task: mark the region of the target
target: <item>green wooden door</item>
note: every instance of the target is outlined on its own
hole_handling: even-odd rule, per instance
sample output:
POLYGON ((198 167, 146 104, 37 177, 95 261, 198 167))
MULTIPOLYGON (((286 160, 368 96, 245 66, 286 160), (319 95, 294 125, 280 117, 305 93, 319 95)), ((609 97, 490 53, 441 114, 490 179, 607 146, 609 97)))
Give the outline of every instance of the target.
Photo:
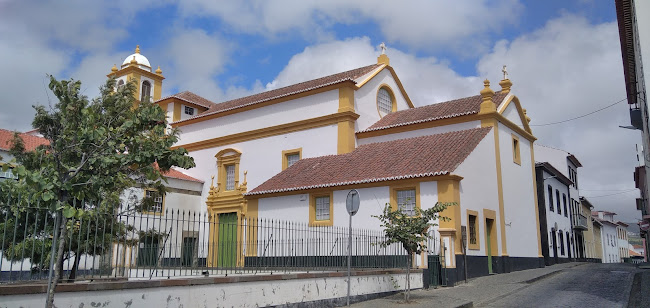
POLYGON ((237 213, 225 213, 223 214, 219 214, 218 249, 217 266, 222 267, 233 267, 236 265, 237 245, 237 213))
POLYGON ((490 219, 486 219, 486 236, 487 248, 487 252, 488 270, 489 274, 493 273, 492 265, 492 261, 491 238, 493 236, 491 231, 493 222, 494 221, 490 219))
POLYGON ((141 239, 139 245, 139 249, 137 259, 137 266, 156 266, 158 259, 158 253, 159 249, 158 242, 158 238, 145 237, 141 239))

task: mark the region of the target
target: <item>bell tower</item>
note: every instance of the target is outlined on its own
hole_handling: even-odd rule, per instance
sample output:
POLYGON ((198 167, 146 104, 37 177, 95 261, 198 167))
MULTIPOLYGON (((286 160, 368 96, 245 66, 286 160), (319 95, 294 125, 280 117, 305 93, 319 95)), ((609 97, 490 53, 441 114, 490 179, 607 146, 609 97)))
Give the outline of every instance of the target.
POLYGON ((118 87, 133 79, 137 83, 137 88, 135 94, 135 102, 136 106, 144 99, 148 98, 152 101, 156 101, 161 98, 162 82, 165 79, 159 66, 155 71, 152 71, 151 65, 147 58, 140 53, 139 45, 137 45, 134 54, 129 55, 123 62, 119 68, 115 65, 112 67, 111 72, 106 77, 116 77, 118 87))

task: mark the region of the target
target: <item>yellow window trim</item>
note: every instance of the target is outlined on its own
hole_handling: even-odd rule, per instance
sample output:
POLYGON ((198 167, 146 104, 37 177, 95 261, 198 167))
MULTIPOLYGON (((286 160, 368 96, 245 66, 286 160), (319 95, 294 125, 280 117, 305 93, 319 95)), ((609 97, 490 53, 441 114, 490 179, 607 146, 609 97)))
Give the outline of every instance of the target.
POLYGON ((479 224, 480 226, 479 219, 479 214, 477 211, 469 210, 468 208, 467 213, 467 245, 468 249, 473 250, 480 250, 480 239, 479 224), (470 220, 470 216, 474 216, 475 218, 474 222, 475 224, 474 228, 476 241, 474 244, 470 243, 470 226, 469 224, 470 220))
POLYGON ((376 97, 375 99, 375 103, 379 117, 381 118, 386 115, 382 115, 379 109, 378 100, 378 96, 379 90, 383 88, 384 89, 388 92, 391 98, 392 105, 391 110, 391 112, 396 112, 397 110, 397 104, 394 92, 391 87, 387 84, 386 83, 382 83, 377 89, 376 97))
POLYGON ((519 165, 521 165, 521 150, 520 152, 521 144, 518 136, 514 134, 511 134, 512 138, 512 142, 513 150, 512 149, 513 155, 513 162, 519 165))
MULTIPOLYGON (((140 212, 143 214, 149 215, 162 216, 163 212, 164 214, 165 206, 165 199, 166 201, 165 195, 161 195, 162 199, 161 211, 158 213, 159 212, 154 212, 141 210, 140 212)), ((147 196, 147 192, 150 191, 158 193, 158 191, 153 189, 144 189, 143 192, 143 197, 146 198, 147 196)))
POLYGON ((285 170, 287 167, 288 169, 288 156, 297 154, 299 155, 299 159, 302 159, 302 148, 298 148, 294 149, 286 150, 282 151, 282 170, 285 170))
POLYGON ((390 185, 390 206, 393 211, 398 211, 397 196, 397 192, 404 190, 415 190, 416 208, 421 209, 420 185, 420 182, 413 183, 409 183, 399 184, 390 185))
POLYGON ((234 194, 238 194, 237 190, 239 186, 239 169, 241 154, 241 152, 237 150, 232 148, 228 148, 220 151, 214 156, 217 158, 217 167, 218 171, 217 188, 221 195, 226 195, 229 193, 234 194), (235 165, 235 184, 233 190, 226 190, 226 166, 230 165, 235 165), (233 153, 234 154, 226 155, 229 153, 233 153))
POLYGON ((334 192, 330 191, 326 193, 318 193, 310 194, 309 205, 309 226, 333 226, 333 212, 334 204, 333 193, 334 192), (329 216, 329 220, 316 220, 316 201, 315 203, 317 197, 323 197, 328 196, 330 200, 329 216))

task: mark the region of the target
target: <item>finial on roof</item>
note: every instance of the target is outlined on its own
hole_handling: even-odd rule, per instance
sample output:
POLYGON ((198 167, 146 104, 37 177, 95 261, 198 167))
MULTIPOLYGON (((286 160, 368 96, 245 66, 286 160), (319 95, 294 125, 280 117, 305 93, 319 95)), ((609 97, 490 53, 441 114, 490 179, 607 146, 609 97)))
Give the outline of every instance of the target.
POLYGON ((156 74, 158 75, 162 75, 162 69, 161 71, 160 66, 158 66, 158 67, 155 71, 156 74))
POLYGON ((381 48, 381 53, 379 57, 377 59, 377 63, 380 64, 384 64, 388 66, 390 65, 388 56, 385 53, 386 49, 387 49, 385 44, 383 41, 379 46, 380 50, 381 48))
POLYGON ((132 60, 130 62, 131 65, 137 65, 137 61, 135 56, 133 56, 132 60))
POLYGON ((136 45, 135 53, 138 54, 140 54, 140 50, 139 45, 136 45))
POLYGON ((118 71, 118 67, 117 69, 116 65, 115 63, 111 69, 112 72, 117 72, 118 71))
POLYGON ((480 109, 479 114, 489 113, 494 112, 496 112, 496 106, 492 99, 495 92, 490 88, 490 83, 488 79, 484 79, 484 87, 485 88, 480 91, 480 95, 482 96, 482 102, 480 106, 480 109))
POLYGON ((502 87, 501 92, 508 93, 510 92, 510 89, 512 85, 512 83, 508 78, 508 74, 507 70, 506 65, 503 65, 503 70, 502 68, 503 76, 503 80, 500 81, 499 84, 502 87))

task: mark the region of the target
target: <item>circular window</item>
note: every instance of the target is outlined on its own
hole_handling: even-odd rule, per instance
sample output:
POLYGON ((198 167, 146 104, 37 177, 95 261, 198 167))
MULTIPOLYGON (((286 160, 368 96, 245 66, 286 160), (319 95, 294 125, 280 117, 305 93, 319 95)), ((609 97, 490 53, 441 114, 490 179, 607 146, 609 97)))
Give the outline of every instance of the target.
POLYGON ((387 114, 390 114, 393 110, 393 99, 391 93, 387 89, 383 87, 379 89, 377 96, 377 104, 380 115, 383 116, 387 114))

